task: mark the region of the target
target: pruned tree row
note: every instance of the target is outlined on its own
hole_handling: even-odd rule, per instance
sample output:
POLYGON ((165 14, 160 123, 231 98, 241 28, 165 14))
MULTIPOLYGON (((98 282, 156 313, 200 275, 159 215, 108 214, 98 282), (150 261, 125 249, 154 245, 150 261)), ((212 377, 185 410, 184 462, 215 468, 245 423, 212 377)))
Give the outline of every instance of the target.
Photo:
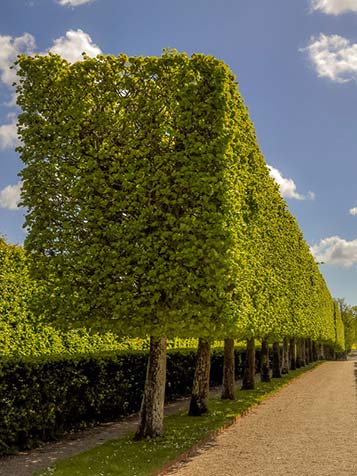
POLYGON ((19 57, 18 103, 23 111, 19 118, 20 154, 25 166, 21 174, 23 181, 22 204, 27 207, 26 224, 28 231, 25 246, 31 255, 32 273, 38 283, 32 305, 38 315, 65 328, 86 326, 94 331, 110 330, 130 337, 151 336, 151 347, 141 419, 137 438, 162 434, 165 375, 166 338, 199 337, 199 355, 191 407, 191 414, 205 413, 209 367, 209 344, 211 340, 226 339, 225 385, 224 398, 232 398, 232 339, 248 339, 248 349, 243 388, 254 387, 254 351, 256 338, 262 340, 265 349, 273 343, 276 374, 306 360, 308 342, 343 349, 343 326, 340 315, 294 218, 290 213, 264 161, 245 105, 238 91, 234 75, 221 60, 201 54, 188 55, 166 50, 161 57, 99 56, 71 64, 57 55, 19 57), (280 344, 283 348, 283 365, 280 364, 280 344))
POLYGON ((119 352, 134 348, 139 349, 145 346, 145 342, 129 341, 119 339, 115 334, 109 332, 93 333, 84 328, 72 329, 66 331, 42 321, 38 315, 34 315, 30 308, 29 304, 33 297, 37 295, 36 282, 31 276, 29 270, 29 257, 22 246, 8 243, 0 236, 0 353, 1 359, 18 358, 36 358, 54 355, 111 352, 119 352))

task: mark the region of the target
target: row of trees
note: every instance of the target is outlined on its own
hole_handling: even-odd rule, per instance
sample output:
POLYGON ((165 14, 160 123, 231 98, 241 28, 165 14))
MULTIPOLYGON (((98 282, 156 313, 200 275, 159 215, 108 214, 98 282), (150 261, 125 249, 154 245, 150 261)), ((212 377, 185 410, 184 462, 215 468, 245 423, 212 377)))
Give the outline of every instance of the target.
MULTIPOLYGON (((257 143, 254 129, 232 73, 221 60, 200 54, 188 55, 166 50, 161 57, 97 56, 70 65, 58 55, 19 57, 18 103, 24 112, 19 116, 20 154, 24 163, 22 203, 27 209, 25 247, 31 255, 32 273, 37 283, 32 307, 37 314, 65 328, 85 326, 93 331, 111 331, 128 336, 150 336, 150 354, 138 438, 162 434, 165 370, 166 339, 176 337, 199 337, 198 364, 194 384, 190 413, 199 415, 205 408, 210 340, 226 339, 226 381, 230 381, 233 339, 248 339, 248 357, 253 364, 254 339, 262 339, 264 349, 270 341, 287 349, 288 339, 295 350, 295 341, 324 343, 343 350, 344 331, 341 317, 295 220, 288 210, 269 172, 257 143)), ((253 365, 247 365, 244 388, 253 386, 253 365)))
POLYGON ((345 357, 352 350, 353 345, 357 344, 357 306, 351 306, 342 298, 336 299, 336 300, 342 319, 344 326, 345 353, 345 357))
POLYGON ((4 238, 0 236, 0 356, 5 358, 12 357, 36 357, 48 355, 78 354, 82 353, 112 351, 121 351, 131 348, 141 348, 146 345, 145 341, 132 341, 122 340, 112 333, 90 333, 84 328, 64 331, 48 323, 44 322, 32 313, 30 307, 30 301, 36 293, 36 283, 31 277, 29 271, 29 257, 22 246, 7 243, 4 238))

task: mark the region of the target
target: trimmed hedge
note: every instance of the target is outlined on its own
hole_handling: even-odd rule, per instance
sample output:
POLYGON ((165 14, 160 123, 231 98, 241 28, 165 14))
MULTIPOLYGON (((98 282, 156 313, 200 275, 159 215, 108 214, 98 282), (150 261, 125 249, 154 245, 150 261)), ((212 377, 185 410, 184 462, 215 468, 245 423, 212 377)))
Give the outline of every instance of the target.
MULTIPOLYGON (((147 358, 147 351, 134 351, 130 353, 47 357, 45 359, 9 360, 3 361, 0 367, 0 454, 5 454, 18 449, 27 449, 35 446, 41 442, 55 439, 65 432, 82 428, 93 423, 113 420, 139 410, 144 386, 147 358)), ((195 365, 196 349, 182 349, 168 351, 166 397, 168 401, 190 394, 195 365)), ((221 385, 222 375, 223 349, 216 349, 212 351, 211 370, 211 385, 221 385)), ((244 358, 244 352, 236 351, 236 377, 241 377, 244 358)))

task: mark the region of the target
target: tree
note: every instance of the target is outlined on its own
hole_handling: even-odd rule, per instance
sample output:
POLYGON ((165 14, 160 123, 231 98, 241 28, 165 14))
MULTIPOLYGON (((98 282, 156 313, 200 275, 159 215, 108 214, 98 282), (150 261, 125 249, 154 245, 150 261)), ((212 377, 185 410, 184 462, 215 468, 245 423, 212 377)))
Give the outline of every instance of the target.
POLYGON ((254 386, 254 340, 260 337, 278 343, 289 337, 310 338, 342 346, 341 321, 335 311, 331 297, 297 225, 285 204, 259 150, 253 125, 238 90, 234 75, 222 61, 200 54, 188 55, 166 50, 161 57, 99 56, 70 64, 58 55, 19 57, 18 103, 23 111, 19 116, 20 154, 25 166, 21 174, 23 181, 22 203, 28 209, 25 225, 29 230, 24 246, 31 255, 31 272, 37 284, 32 308, 45 319, 65 328, 83 327, 102 332, 107 330, 133 337, 150 336, 150 354, 138 438, 162 434, 165 375, 166 337, 198 337, 203 343, 215 338, 239 338, 248 340, 247 388, 254 386))
POLYGON ((199 340, 197 358, 191 396, 189 411, 189 416, 199 416, 208 412, 209 383, 210 377, 210 342, 201 338, 199 340))
POLYGON ((18 103, 23 111, 19 117, 20 153, 25 166, 21 174, 23 181, 23 205, 27 207, 26 224, 29 231, 24 245, 34 258, 31 270, 40 290, 33 302, 34 309, 46 319, 66 328, 86 326, 94 331, 110 330, 130 336, 151 336, 148 378, 144 393, 142 420, 138 436, 156 436, 162 432, 163 391, 152 391, 156 385, 164 387, 164 375, 154 382, 158 364, 164 370, 166 337, 196 337, 229 336, 238 327, 243 327, 242 287, 246 297, 247 291, 241 279, 246 251, 236 252, 237 242, 243 242, 244 221, 239 211, 245 190, 235 186, 245 175, 244 150, 241 162, 237 161, 237 149, 244 149, 245 131, 239 113, 246 110, 237 90, 233 75, 224 63, 212 57, 166 52, 160 57, 99 56, 70 64, 57 55, 19 57, 18 103))
POLYGON ((356 307, 349 306, 344 298, 337 298, 336 301, 341 317, 343 323, 346 354, 351 351, 352 345, 357 343, 357 316, 356 307))
POLYGON ((223 378, 222 393, 221 398, 233 400, 235 397, 234 393, 235 383, 235 360, 234 343, 234 339, 226 338, 224 341, 224 351, 223 374, 223 378))

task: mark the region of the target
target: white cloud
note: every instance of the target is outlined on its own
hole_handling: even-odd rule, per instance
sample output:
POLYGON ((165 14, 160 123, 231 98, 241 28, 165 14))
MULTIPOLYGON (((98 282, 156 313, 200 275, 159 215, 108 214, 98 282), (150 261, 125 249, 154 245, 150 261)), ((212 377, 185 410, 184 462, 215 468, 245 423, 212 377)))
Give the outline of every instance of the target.
POLYGON ((0 191, 0 207, 5 208, 12 210, 14 210, 18 209, 18 203, 20 200, 20 196, 22 184, 23 183, 19 182, 15 185, 9 185, 0 191))
POLYGON ((70 30, 66 32, 65 36, 59 38, 54 40, 53 46, 48 50, 54 53, 61 55, 65 59, 70 62, 74 62, 82 60, 82 53, 85 52, 88 56, 93 57, 101 53, 101 49, 94 43, 89 35, 80 29, 76 30, 70 30))
POLYGON ((325 77, 333 81, 341 83, 357 80, 357 44, 351 42, 347 39, 338 35, 327 36, 321 33, 319 37, 312 37, 308 46, 300 51, 307 52, 312 63, 316 70, 319 77, 325 77))
POLYGON ((57 1, 60 5, 67 6, 77 6, 85 4, 90 2, 93 0, 57 0, 57 1))
POLYGON ((313 255, 317 261, 329 264, 339 265, 345 267, 351 267, 352 265, 357 263, 357 239, 350 241, 345 240, 336 235, 322 240, 318 244, 314 245, 310 248, 313 255))
POLYGON ((36 46, 34 37, 30 33, 25 33, 21 36, 17 37, 6 36, 0 35, 0 80, 9 87, 16 79, 16 73, 15 69, 10 69, 16 59, 18 54, 22 53, 29 54, 33 53, 36 46))
POLYGON ((351 215, 357 215, 357 207, 354 207, 350 209, 349 212, 351 215))
MULTIPOLYGON (((0 35, 0 81, 10 88, 16 80, 16 69, 11 67, 16 60, 18 54, 23 53, 27 55, 31 55, 35 53, 36 47, 36 42, 34 37, 30 33, 25 33, 21 36, 17 37, 6 36, 0 35)), ((60 55, 71 63, 82 59, 82 52, 86 52, 88 56, 93 57, 101 53, 101 49, 94 43, 88 34, 79 29, 77 30, 70 30, 66 32, 65 36, 55 39, 52 46, 47 50, 60 55)), ((16 96, 13 94, 10 101, 6 104, 10 107, 15 105, 16 96)), ((42 53, 46 55, 47 51, 42 53)))
MULTIPOLYGON (((34 54, 36 47, 35 39, 30 33, 25 33, 19 37, 4 36, 0 35, 0 81, 9 87, 16 81, 16 69, 9 69, 16 59, 18 54, 23 53, 29 55, 34 54)), ((74 62, 82 59, 82 53, 86 52, 88 56, 93 57, 101 53, 101 49, 94 43, 88 34, 79 29, 77 30, 70 30, 66 32, 65 36, 55 39, 52 46, 49 51, 60 55, 69 62, 74 62)), ((16 115, 10 114, 11 122, 6 124, 0 125, 0 149, 14 148, 20 143, 17 134, 16 115)), ((6 105, 12 107, 16 105, 16 93, 12 92, 11 99, 6 105)), ((46 54, 46 52, 40 54, 46 54)))
POLYGON ((312 0, 311 5, 313 11, 321 11, 324 13, 332 15, 337 15, 342 14, 348 12, 357 12, 357 0, 312 0))
POLYGON ((276 182, 279 186, 282 197, 289 198, 300 200, 311 199, 311 200, 315 198, 315 194, 313 192, 309 192, 305 195, 298 193, 296 189, 297 188, 295 182, 291 179, 283 177, 283 176, 279 170, 269 165, 268 166, 270 175, 276 182))
POLYGON ((9 101, 4 104, 6 106, 10 107, 14 107, 16 106, 17 96, 16 92, 13 92, 11 95, 11 97, 9 101))
POLYGON ((15 148, 19 143, 17 132, 16 117, 13 113, 8 116, 11 120, 11 122, 0 126, 0 149, 15 148))

